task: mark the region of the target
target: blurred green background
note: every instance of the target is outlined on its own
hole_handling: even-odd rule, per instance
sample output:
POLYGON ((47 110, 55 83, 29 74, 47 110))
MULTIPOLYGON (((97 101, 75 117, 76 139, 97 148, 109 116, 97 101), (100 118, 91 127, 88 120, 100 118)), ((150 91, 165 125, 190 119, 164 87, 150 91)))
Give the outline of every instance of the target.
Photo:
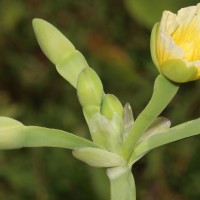
MULTIPOLYGON (((28 125, 36 125, 67 130, 83 137, 89 138, 88 130, 86 125, 76 96, 76 92, 56 71, 54 67, 41 52, 33 33, 31 22, 34 17, 42 18, 52 23, 62 31, 85 56, 90 66, 96 70, 101 78, 106 92, 116 94, 123 104, 130 102, 133 108, 135 118, 139 114, 147 103, 151 95, 154 80, 158 73, 151 60, 149 48, 149 42, 151 29, 154 23, 159 21, 162 11, 167 9, 175 12, 182 7, 197 4, 196 0, 172 0, 168 1, 154 0, 127 0, 123 1, 109 0, 94 1, 90 0, 58 0, 54 1, 42 0, 22 0, 14 1, 0 0, 0 115, 14 118, 28 125)), ((94 199, 103 200, 109 200, 109 188, 108 181, 102 169, 94 169, 73 158, 70 151, 64 149, 48 148, 32 148, 18 150, 0 151, 0 199, 13 200, 61 200, 65 199, 82 200, 94 199)), ((137 200, 200 200, 200 137, 196 136, 154 150, 134 165, 133 170, 137 187, 137 200)), ((200 111, 200 80, 182 85, 181 89, 168 107, 162 114, 171 119, 173 125, 199 117, 200 111)))

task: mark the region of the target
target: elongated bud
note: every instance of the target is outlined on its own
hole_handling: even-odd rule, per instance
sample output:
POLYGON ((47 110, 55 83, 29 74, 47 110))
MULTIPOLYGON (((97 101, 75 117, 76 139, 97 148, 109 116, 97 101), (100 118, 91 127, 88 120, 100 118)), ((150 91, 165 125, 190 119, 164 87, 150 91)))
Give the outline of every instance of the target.
POLYGON ((82 70, 78 78, 77 87, 77 92, 78 98, 82 106, 82 107, 94 105, 92 106, 100 106, 100 104, 101 104, 104 92, 103 91, 103 87, 102 83, 100 79, 96 73, 92 68, 87 67, 82 70))
POLYGON ((113 118, 114 114, 114 113, 118 113, 121 116, 123 116, 123 107, 121 103, 116 96, 115 96, 111 94, 107 94, 105 95, 104 95, 101 108, 101 112, 107 119, 111 120, 113 118))
POLYGON ((122 136, 120 136, 122 139, 123 135, 123 107, 121 103, 116 96, 115 96, 111 94, 105 94, 102 102, 101 111, 102 115, 106 117, 110 121, 112 125, 115 129, 118 134, 122 136))
POLYGON ((49 23, 44 20, 35 18, 37 19, 33 19, 33 27, 36 37, 41 48, 50 61, 56 65, 57 65, 61 62, 70 54, 74 51, 75 51, 75 48, 71 42, 55 27, 49 23))
POLYGON ((44 20, 40 19, 34 19, 33 22, 33 26, 36 37, 41 48, 44 53, 53 64, 56 65, 56 68, 59 74, 65 79, 73 86, 76 88, 77 84, 77 80, 79 75, 83 68, 88 67, 89 67, 87 62, 82 54, 78 51, 75 48, 71 42, 55 27, 49 23, 44 20))

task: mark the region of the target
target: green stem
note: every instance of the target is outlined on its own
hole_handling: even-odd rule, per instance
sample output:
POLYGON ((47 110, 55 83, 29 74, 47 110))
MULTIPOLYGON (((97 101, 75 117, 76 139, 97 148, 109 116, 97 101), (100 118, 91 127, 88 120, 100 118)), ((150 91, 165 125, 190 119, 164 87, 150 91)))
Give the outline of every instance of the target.
POLYGON ((107 170, 107 174, 109 178, 110 182, 111 198, 111 200, 136 200, 136 192, 134 179, 131 170, 131 168, 127 167, 118 167, 114 168, 111 168, 107 170))
POLYGON ((153 94, 149 102, 145 108, 138 117, 133 125, 130 129, 127 137, 125 141, 124 142, 122 149, 122 155, 127 159, 130 157, 135 147, 138 140, 141 136, 147 129, 157 117, 165 108, 176 94, 179 88, 179 84, 174 84, 176 83, 172 82, 160 74, 156 79, 155 81, 153 94))

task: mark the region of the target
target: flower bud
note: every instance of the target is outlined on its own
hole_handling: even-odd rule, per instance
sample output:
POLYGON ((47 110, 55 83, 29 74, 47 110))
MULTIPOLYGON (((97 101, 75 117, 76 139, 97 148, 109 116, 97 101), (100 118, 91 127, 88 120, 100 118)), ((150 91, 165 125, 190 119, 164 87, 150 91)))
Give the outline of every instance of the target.
POLYGON ((103 91, 103 87, 102 83, 100 79, 96 73, 92 68, 88 67, 82 70, 78 78, 77 87, 77 93, 80 104, 81 102, 82 107, 94 105, 92 106, 100 106, 100 104, 101 104, 104 92, 103 91))
POLYGON ((123 107, 121 103, 116 96, 115 96, 111 94, 107 94, 105 95, 104 95, 101 107, 101 112, 107 119, 112 120, 112 119, 114 115, 114 113, 118 113, 121 116, 123 116, 123 107))
POLYGON ((117 134, 120 135, 121 139, 123 136, 123 107, 121 103, 116 96, 115 96, 111 94, 106 94, 103 99, 101 107, 101 111, 102 115, 106 117, 110 122, 111 124, 115 129, 117 134))
POLYGON ((153 61, 156 66, 161 74, 162 74, 171 80, 175 82, 181 83, 195 80, 200 79, 200 31, 199 27, 200 21, 200 4, 197 4, 197 6, 192 6, 180 9, 177 14, 172 13, 168 11, 164 11, 160 22, 155 24, 152 31, 151 38, 151 53, 153 61))
POLYGON ((59 30, 49 23, 41 19, 34 19, 33 22, 33 26, 36 37, 41 48, 44 53, 48 58, 51 62, 55 64, 57 70, 63 78, 64 78, 71 84, 76 88, 77 84, 77 80, 79 75, 83 68, 88 67, 89 67, 83 55, 78 51, 77 51, 73 45, 59 30))
POLYGON ((59 30, 49 23, 44 20, 35 18, 37 19, 33 19, 33 27, 36 37, 41 48, 44 53, 48 58, 50 61, 56 65, 57 65, 61 62, 70 54, 74 51, 75 51, 75 47, 73 45, 59 30))

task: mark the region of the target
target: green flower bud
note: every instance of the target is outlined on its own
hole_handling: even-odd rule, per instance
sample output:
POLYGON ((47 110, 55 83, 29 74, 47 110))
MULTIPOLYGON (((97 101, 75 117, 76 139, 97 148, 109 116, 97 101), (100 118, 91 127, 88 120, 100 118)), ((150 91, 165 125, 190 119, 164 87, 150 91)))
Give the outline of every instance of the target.
POLYGON ((75 51, 75 47, 73 45, 59 30, 49 23, 44 20, 35 18, 33 21, 33 28, 37 39, 40 46, 44 53, 48 58, 50 61, 56 65, 60 64, 66 57, 74 51, 75 51))
POLYGON ((77 84, 77 80, 79 75, 83 68, 88 67, 89 67, 83 55, 78 51, 77 51, 73 45, 59 30, 49 23, 41 19, 34 19, 33 22, 33 26, 36 37, 41 48, 44 53, 48 58, 50 61, 56 65, 56 68, 60 75, 76 88, 77 84))
POLYGON ((103 99, 101 107, 101 111, 102 115, 106 117, 110 121, 112 125, 115 129, 117 134, 120 135, 121 139, 123 136, 123 107, 121 103, 116 96, 115 96, 111 94, 106 94, 103 99))
POLYGON ((111 94, 107 94, 105 95, 104 95, 101 108, 101 112, 107 119, 112 120, 112 119, 114 115, 114 113, 117 113, 121 116, 123 116, 123 107, 121 103, 116 96, 115 96, 111 94))
POLYGON ((102 83, 100 79, 96 73, 92 68, 87 67, 82 70, 78 78, 77 87, 77 93, 80 104, 81 102, 82 107, 93 105, 94 106, 100 106, 100 104, 101 104, 104 92, 103 91, 103 87, 102 83))

